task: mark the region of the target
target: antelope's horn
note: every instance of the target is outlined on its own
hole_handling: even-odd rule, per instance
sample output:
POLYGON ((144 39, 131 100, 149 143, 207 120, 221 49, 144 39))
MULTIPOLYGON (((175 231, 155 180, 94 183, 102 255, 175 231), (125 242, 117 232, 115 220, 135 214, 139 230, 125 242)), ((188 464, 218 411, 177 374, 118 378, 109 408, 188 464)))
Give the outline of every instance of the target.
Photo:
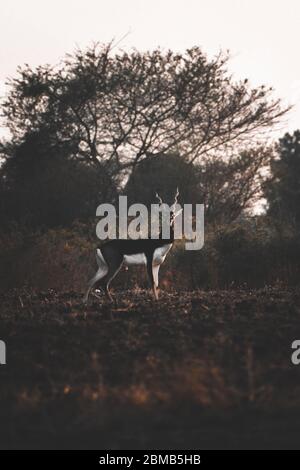
POLYGON ((160 204, 163 204, 163 202, 161 198, 158 194, 157 192, 156 194, 156 198, 158 199, 160 204))
POLYGON ((172 204, 172 209, 174 210, 178 201, 179 191, 178 187, 177 187, 175 196, 173 206, 172 204))

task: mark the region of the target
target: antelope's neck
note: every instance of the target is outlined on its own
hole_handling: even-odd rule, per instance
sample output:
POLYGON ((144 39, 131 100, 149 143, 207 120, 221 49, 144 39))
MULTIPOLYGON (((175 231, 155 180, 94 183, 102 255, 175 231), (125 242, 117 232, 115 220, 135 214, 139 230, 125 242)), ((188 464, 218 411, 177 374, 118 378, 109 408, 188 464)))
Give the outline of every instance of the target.
POLYGON ((159 237, 159 241, 161 241, 161 244, 173 244, 174 242, 174 229, 171 225, 170 228, 170 233, 169 238, 163 238, 162 235, 162 230, 160 230, 159 237))

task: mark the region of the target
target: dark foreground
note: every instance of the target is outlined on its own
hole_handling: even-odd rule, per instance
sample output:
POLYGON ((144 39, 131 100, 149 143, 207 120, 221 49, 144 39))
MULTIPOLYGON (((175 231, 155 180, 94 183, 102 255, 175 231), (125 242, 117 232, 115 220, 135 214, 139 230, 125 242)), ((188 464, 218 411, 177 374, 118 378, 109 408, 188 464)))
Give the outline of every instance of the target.
POLYGON ((300 337, 300 291, 283 291, 279 289, 267 289, 259 291, 197 292, 163 295, 158 303, 153 302, 146 291, 119 293, 117 306, 92 298, 90 307, 84 308, 78 293, 34 292, 23 289, 0 295, 0 338, 7 343, 7 365, 0 368, 0 448, 5 449, 13 448, 92 449, 139 449, 276 448, 300 448, 300 368, 291 364, 291 343, 300 337))

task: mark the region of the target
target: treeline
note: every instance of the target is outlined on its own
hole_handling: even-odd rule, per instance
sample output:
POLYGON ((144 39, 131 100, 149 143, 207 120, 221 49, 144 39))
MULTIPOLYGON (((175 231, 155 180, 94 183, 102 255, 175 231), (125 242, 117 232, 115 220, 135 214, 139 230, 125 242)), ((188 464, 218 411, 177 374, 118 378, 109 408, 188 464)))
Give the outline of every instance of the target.
MULTIPOLYGON (((19 69, 17 77, 11 80, 8 94, 1 107, 11 138, 1 143, 0 192, 0 282, 3 289, 28 284, 39 288, 54 287, 82 290, 94 267, 96 208, 102 201, 115 203, 119 194, 126 194, 130 202, 153 203, 157 191, 168 204, 173 198, 176 187, 180 188, 180 203, 205 203, 205 247, 199 252, 186 252, 179 241, 162 270, 162 284, 179 288, 226 288, 241 286, 257 287, 275 283, 294 284, 299 283, 300 171, 300 132, 285 135, 277 144, 270 146, 255 138, 278 122, 288 109, 272 98, 272 90, 263 87, 252 89, 246 81, 234 82, 227 70, 228 57, 222 54, 211 60, 197 47, 182 55, 158 50, 150 53, 113 53, 110 46, 94 46, 85 51, 78 51, 67 57, 60 67, 43 66, 33 70, 27 66, 19 69)), ((118 281, 124 288, 147 284, 138 267, 130 276, 120 276, 118 281)))

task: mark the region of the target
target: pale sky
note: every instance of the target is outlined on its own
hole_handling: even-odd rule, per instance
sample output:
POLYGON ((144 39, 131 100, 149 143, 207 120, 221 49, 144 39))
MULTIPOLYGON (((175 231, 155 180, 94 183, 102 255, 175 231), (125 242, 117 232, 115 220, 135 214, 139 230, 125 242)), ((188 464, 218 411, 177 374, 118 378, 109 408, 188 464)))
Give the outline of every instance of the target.
POLYGON ((232 55, 230 70, 236 78, 248 78, 253 85, 272 85, 276 90, 276 96, 283 98, 284 102, 296 105, 282 125, 282 133, 300 128, 300 62, 299 58, 300 20, 300 0, 99 0, 0 0, 0 95, 4 95, 5 89, 4 83, 7 76, 14 76, 17 66, 27 63, 33 66, 46 63, 55 64, 68 52, 72 52, 76 46, 84 47, 95 41, 108 42, 114 38, 118 40, 130 31, 120 46, 125 49, 133 47, 143 50, 158 47, 180 51, 196 45, 202 47, 210 56, 215 54, 221 49, 229 49, 232 55))

